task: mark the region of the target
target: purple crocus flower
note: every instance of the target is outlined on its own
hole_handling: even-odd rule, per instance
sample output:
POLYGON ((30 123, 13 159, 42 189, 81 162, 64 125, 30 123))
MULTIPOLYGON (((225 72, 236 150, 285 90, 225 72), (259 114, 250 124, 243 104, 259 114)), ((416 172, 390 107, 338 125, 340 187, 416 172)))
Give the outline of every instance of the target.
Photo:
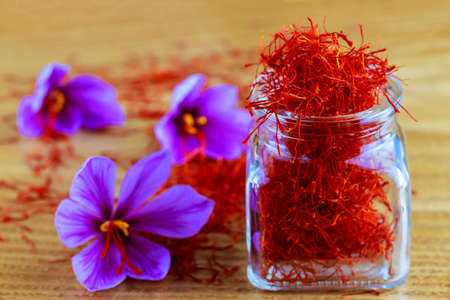
POLYGON ((165 277, 170 267, 170 255, 167 249, 143 237, 142 233, 150 233, 172 238, 185 238, 196 234, 207 221, 214 207, 214 202, 200 195, 191 187, 183 185, 174 186, 157 195, 151 201, 147 200, 157 192, 168 178, 171 168, 171 159, 169 151, 163 150, 143 158, 130 169, 123 179, 116 206, 114 208, 114 197, 116 174, 116 166, 110 159, 103 157, 93 157, 87 160, 75 176, 70 189, 69 198, 62 201, 55 214, 55 223, 58 234, 64 245, 72 249, 90 241, 88 246, 72 258, 72 266, 77 279, 90 291, 112 288, 122 282, 127 276, 138 279, 159 280, 165 277))
POLYGON ((194 74, 175 87, 172 97, 171 108, 155 127, 155 134, 163 148, 170 148, 173 154, 174 162, 178 164, 183 163, 187 157, 202 150, 209 157, 214 158, 235 159, 239 157, 244 149, 244 145, 242 143, 249 133, 252 121, 250 114, 246 110, 235 107, 238 100, 238 91, 235 86, 227 85, 220 85, 201 91, 205 83, 205 77, 201 74, 194 74))
POLYGON ((88 129, 96 129, 112 125, 122 125, 125 120, 125 113, 116 100, 116 92, 112 87, 96 77, 88 75, 80 75, 66 81, 64 79, 69 70, 68 66, 55 63, 51 63, 42 69, 37 79, 34 94, 23 98, 19 105, 17 116, 17 126, 20 133, 25 136, 30 137, 40 136, 47 132, 56 132, 66 135, 74 135, 82 126, 88 129))

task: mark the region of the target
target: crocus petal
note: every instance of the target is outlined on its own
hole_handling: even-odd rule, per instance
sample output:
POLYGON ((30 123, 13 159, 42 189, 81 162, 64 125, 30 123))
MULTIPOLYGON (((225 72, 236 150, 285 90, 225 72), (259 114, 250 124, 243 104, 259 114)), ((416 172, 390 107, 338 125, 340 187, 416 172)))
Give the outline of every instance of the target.
POLYGON ((189 135, 185 135, 181 137, 181 147, 184 154, 184 156, 185 156, 193 152, 197 149, 197 150, 201 150, 200 149, 201 144, 199 140, 196 136, 189 135))
POLYGON ((182 82, 176 86, 174 90, 172 95, 171 106, 171 110, 177 109, 181 106, 191 107, 191 101, 197 97, 200 92, 206 81, 205 76, 201 74, 193 74, 187 78, 182 82))
POLYGON ((221 114, 225 111, 232 109, 235 107, 238 101, 238 91, 237 87, 230 85, 219 85, 210 88, 201 93, 201 94, 196 101, 196 105, 198 106, 198 111, 199 115, 206 116, 216 116, 221 114))
POLYGON ((167 274, 170 267, 170 254, 167 249, 142 237, 135 234, 130 234, 130 235, 126 242, 126 253, 132 264, 141 270, 142 274, 138 274, 126 264, 125 271, 129 277, 138 279, 155 280, 162 280, 167 274))
POLYGON ((196 149, 200 147, 200 143, 197 138, 189 135, 180 134, 179 130, 176 125, 174 121, 174 114, 168 113, 155 125, 154 129, 155 135, 161 145, 162 149, 170 149, 171 151, 173 163, 178 164, 182 164, 185 160, 186 155, 196 149))
POLYGON ((58 132, 67 135, 72 135, 76 133, 80 128, 82 124, 82 112, 78 106, 72 105, 65 105, 62 111, 56 115, 55 121, 53 129, 58 132))
POLYGON ((116 92, 113 87, 98 78, 88 75, 81 75, 73 78, 63 87, 63 92, 69 102, 76 103, 81 109, 83 113, 83 126, 90 129, 95 129, 113 125, 122 125, 125 120, 125 113, 116 100, 116 92))
POLYGON ((171 162, 170 151, 163 150, 151 154, 145 157, 132 166, 123 179, 119 194, 118 202, 116 211, 114 215, 116 219, 121 219, 130 214, 148 200, 152 195, 156 193, 165 182, 169 176, 171 169, 171 162))
POLYGON ((233 110, 224 111, 220 114, 207 116, 208 122, 202 129, 202 131, 206 139, 206 155, 213 158, 237 159, 245 148, 245 147, 242 143, 249 134, 252 122, 251 116, 246 110, 240 109, 231 109, 233 110))
POLYGON ((101 235, 86 248, 72 258, 72 267, 76 277, 83 286, 92 292, 111 288, 121 283, 126 277, 126 273, 124 272, 117 274, 116 269, 121 265, 121 255, 116 243, 110 243, 106 256, 102 259, 101 255, 105 242, 105 236, 101 235))
POLYGON ((38 118, 37 113, 33 112, 32 107, 34 99, 33 96, 29 96, 22 99, 19 105, 17 115, 17 126, 20 133, 24 136, 31 137, 35 137, 43 135, 44 130, 42 125, 38 118))
POLYGON ((220 85, 211 88, 203 92, 197 101, 198 113, 208 119, 207 124, 201 129, 206 139, 206 155, 213 158, 217 158, 222 157, 226 159, 234 159, 239 157, 245 148, 242 143, 249 133, 252 121, 250 114, 246 111, 242 109, 234 108, 238 100, 238 91, 236 87, 229 85, 220 85))
POLYGON ((48 92, 59 87, 64 77, 69 71, 69 66, 56 63, 52 63, 45 66, 41 71, 38 77, 36 82, 36 86, 33 97, 35 101, 33 102, 32 107, 32 111, 36 113, 41 109, 46 96, 48 92))
POLYGON ((177 127, 174 121, 173 116, 170 112, 162 117, 158 123, 154 126, 154 132, 156 137, 160 143, 162 148, 171 150, 174 162, 178 164, 184 161, 184 157, 181 146, 181 136, 177 127))
POLYGON ((99 226, 102 220, 74 201, 69 199, 64 199, 59 205, 55 214, 55 225, 59 237, 66 247, 71 248, 77 247, 96 237, 100 234, 99 226))
POLYGON ((214 207, 214 201, 208 199, 198 194, 192 187, 185 185, 178 185, 172 187, 156 197, 136 213, 126 220, 129 223, 132 230, 137 230, 174 238, 185 238, 196 234, 207 221, 214 207))
POLYGON ((105 157, 90 157, 84 164, 74 177, 70 190, 70 198, 105 220, 109 219, 112 213, 114 198, 116 174, 116 165, 109 159, 105 157))

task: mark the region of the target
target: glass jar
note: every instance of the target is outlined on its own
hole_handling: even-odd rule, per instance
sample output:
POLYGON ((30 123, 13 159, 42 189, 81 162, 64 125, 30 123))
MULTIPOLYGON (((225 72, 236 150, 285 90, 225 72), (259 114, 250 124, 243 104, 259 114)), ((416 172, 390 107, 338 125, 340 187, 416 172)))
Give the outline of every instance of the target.
MULTIPOLYGON (((305 117, 300 120, 291 117, 288 113, 280 113, 267 119, 250 139, 247 157, 246 214, 248 259, 248 277, 251 283, 258 288, 270 290, 331 290, 388 289, 399 285, 406 280, 409 269, 410 225, 410 204, 411 192, 404 137, 395 117, 395 110, 384 97, 378 105, 366 111, 348 115, 327 117, 305 117)), ((391 79, 386 87, 392 103, 401 103, 401 87, 397 80, 391 79)), ((257 116, 262 116, 265 111, 255 111, 257 116)))

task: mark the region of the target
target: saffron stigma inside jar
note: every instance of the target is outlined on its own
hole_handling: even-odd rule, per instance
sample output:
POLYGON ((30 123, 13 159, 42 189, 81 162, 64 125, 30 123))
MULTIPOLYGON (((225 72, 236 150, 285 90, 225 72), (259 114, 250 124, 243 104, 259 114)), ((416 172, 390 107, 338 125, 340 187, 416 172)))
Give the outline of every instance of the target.
MULTIPOLYGON (((305 117, 299 119, 284 111, 273 114, 255 132, 249 141, 247 164, 246 202, 247 216, 248 276, 251 283, 257 287, 271 290, 290 289, 378 289, 395 287, 406 280, 409 268, 410 222, 410 183, 403 136, 395 118, 395 102, 400 106, 401 90, 398 80, 390 79, 386 87, 386 93, 380 97, 379 104, 358 113, 335 116, 305 117)), ((255 88, 252 96, 261 100, 261 90, 255 88)), ((263 116, 266 111, 254 109, 256 116, 263 116)))

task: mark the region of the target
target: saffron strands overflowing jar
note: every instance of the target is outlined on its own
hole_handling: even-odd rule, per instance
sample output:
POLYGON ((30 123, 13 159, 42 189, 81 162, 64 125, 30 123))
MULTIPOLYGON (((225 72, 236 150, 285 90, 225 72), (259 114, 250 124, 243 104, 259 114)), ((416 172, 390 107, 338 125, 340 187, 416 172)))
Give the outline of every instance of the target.
POLYGON ((248 259, 248 276, 251 283, 261 289, 278 290, 313 289, 317 290, 382 289, 395 287, 406 280, 409 268, 410 226, 410 182, 403 135, 394 115, 401 110, 401 85, 391 74, 397 69, 379 55, 386 49, 373 51, 365 44, 361 30, 362 43, 358 48, 341 32, 320 32, 318 26, 310 20, 309 26, 299 27, 294 25, 273 35, 273 40, 261 49, 259 66, 263 68, 254 83, 248 107, 256 115, 256 126, 249 140, 247 163, 246 208, 248 259))

